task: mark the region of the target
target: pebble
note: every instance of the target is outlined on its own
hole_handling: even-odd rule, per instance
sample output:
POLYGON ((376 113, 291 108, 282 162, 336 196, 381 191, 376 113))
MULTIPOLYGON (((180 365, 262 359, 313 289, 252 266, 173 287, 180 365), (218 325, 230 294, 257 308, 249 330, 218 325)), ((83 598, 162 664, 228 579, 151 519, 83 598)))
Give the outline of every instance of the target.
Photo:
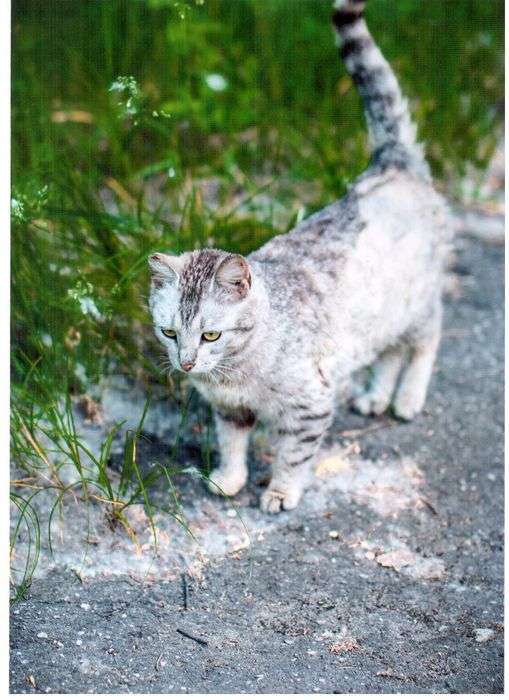
POLYGON ((44 632, 39 632, 38 634, 37 632, 37 637, 42 639, 46 639, 48 638, 48 634, 44 632))
POLYGON ((474 628, 475 637, 476 641, 481 642, 485 642, 491 640, 495 635, 494 629, 486 628, 474 628))
POLYGON ((87 658, 83 658, 79 664, 79 668, 80 672, 84 674, 88 674, 90 672, 91 668, 91 663, 89 659, 87 658))

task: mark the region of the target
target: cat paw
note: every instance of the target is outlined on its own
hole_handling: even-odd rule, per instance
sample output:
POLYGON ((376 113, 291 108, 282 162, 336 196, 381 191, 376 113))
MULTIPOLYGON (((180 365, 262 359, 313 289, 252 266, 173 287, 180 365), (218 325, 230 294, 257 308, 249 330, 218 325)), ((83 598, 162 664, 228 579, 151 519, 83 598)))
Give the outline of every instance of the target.
POLYGON ((399 392, 394 400, 393 409, 395 416, 405 421, 411 421, 420 413, 423 407, 424 401, 420 396, 417 396, 410 392, 399 392))
POLYGON ((261 510, 266 513, 275 514, 283 510, 293 510, 298 504, 303 490, 293 487, 286 487, 280 488, 270 485, 261 496, 260 506, 261 510))
POLYGON ((352 403, 354 410, 362 415, 367 416, 380 415, 386 411, 390 403, 390 397, 372 392, 367 391, 356 398, 352 403))
POLYGON ((209 480, 207 483, 209 490, 216 495, 232 496, 238 493, 243 487, 247 480, 247 472, 236 472, 228 471, 218 468, 212 471, 209 476, 209 480))

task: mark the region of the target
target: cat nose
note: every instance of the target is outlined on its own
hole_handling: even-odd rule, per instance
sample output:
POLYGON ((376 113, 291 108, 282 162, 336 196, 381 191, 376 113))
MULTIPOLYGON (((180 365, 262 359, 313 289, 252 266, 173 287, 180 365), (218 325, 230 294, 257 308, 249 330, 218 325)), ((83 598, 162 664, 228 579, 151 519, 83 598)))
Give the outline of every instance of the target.
POLYGON ((181 366, 184 371, 188 372, 194 367, 195 363, 196 362, 187 361, 185 362, 181 362, 181 366))

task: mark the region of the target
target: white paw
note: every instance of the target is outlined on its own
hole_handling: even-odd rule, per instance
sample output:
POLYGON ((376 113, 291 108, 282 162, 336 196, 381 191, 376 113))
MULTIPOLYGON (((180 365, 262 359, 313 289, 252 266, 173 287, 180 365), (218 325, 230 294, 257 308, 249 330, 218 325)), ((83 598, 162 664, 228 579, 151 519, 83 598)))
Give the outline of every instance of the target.
POLYGON ((394 414, 399 418, 406 421, 412 421, 421 411, 424 404, 424 397, 415 393, 407 391, 397 393, 393 406, 394 414))
POLYGON ((302 494, 302 488, 295 486, 289 486, 279 487, 275 484, 268 487, 261 496, 260 507, 263 512, 274 514, 284 510, 290 510, 296 508, 302 494))
POLYGON ((353 402, 353 406, 356 411, 365 416, 376 415, 380 415, 385 411, 386 411, 390 403, 390 397, 378 393, 367 391, 356 398, 353 402))
POLYGON ((211 492, 217 495, 232 496, 238 493, 243 487, 247 480, 247 470, 225 470, 221 468, 217 468, 212 471, 209 476, 208 487, 211 492))

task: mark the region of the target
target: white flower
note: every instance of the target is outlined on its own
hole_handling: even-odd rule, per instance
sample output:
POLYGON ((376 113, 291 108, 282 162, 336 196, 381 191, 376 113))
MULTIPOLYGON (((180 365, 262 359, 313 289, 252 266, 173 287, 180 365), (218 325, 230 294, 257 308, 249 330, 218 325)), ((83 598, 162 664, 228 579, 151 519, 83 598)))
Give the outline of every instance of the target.
POLYGON ((24 222, 26 217, 24 205, 22 202, 12 197, 11 202, 11 214, 13 218, 19 222, 24 222))
POLYGON ((96 320, 100 321, 104 320, 104 317, 99 310, 96 305, 94 300, 90 297, 84 297, 79 298, 79 302, 81 310, 84 315, 90 315, 96 320))
POLYGON ((119 76, 110 86, 109 91, 118 93, 124 102, 120 101, 118 105, 122 106, 126 114, 132 116, 137 114, 138 110, 138 101, 140 97, 140 90, 135 78, 132 76, 119 76))
POLYGON ((216 92, 221 92, 227 89, 228 85, 227 81, 221 74, 212 73, 205 76, 205 81, 208 87, 212 90, 216 92))

